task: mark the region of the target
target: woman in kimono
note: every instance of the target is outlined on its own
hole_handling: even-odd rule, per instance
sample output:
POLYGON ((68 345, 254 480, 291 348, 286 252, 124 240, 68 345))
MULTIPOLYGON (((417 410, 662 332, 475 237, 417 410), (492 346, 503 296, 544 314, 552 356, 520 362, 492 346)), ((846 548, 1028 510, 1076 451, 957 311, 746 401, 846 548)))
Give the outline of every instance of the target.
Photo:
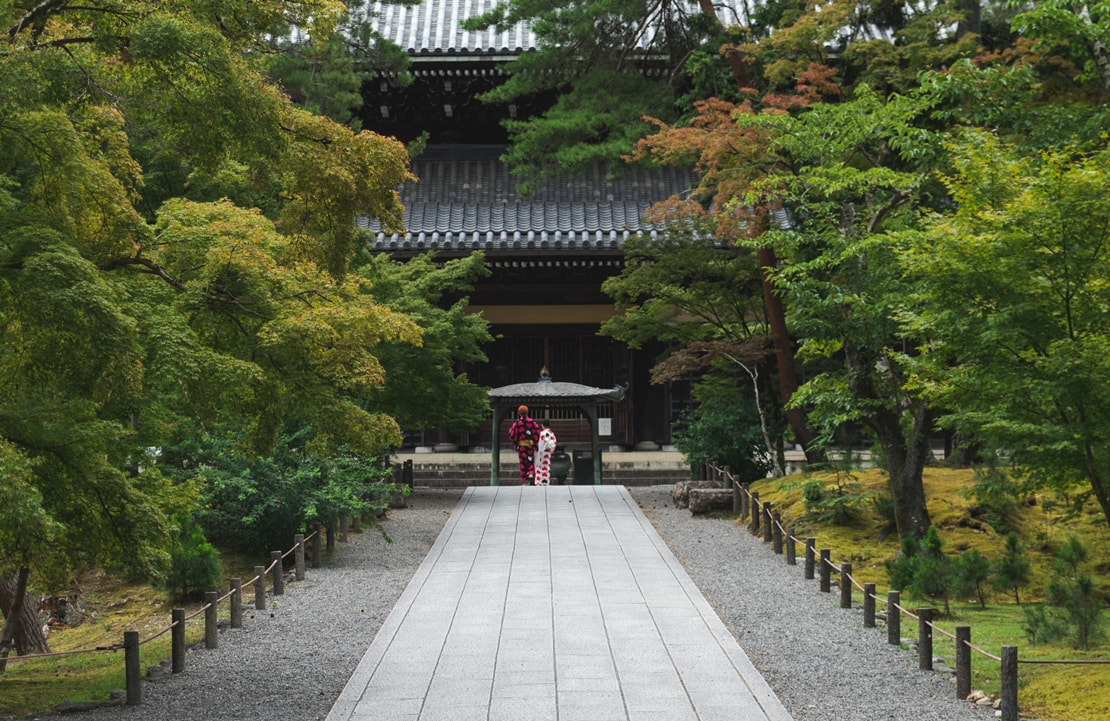
POLYGON ((540 422, 541 428, 534 456, 535 484, 545 486, 550 484, 551 464, 551 459, 556 447, 556 436, 549 426, 549 422, 545 419, 540 422))
POLYGON ((529 416, 529 408, 525 405, 520 405, 518 409, 518 419, 510 426, 509 437, 518 454, 522 486, 529 484, 534 480, 534 470, 533 461, 537 443, 541 430, 539 423, 529 416))

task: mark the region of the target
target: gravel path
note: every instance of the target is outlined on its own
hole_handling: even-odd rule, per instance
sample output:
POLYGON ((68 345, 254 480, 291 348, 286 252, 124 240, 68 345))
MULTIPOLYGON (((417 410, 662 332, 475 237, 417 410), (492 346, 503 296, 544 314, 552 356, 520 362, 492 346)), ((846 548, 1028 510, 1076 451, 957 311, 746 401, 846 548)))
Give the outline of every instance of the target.
MULTIPOLYGON (((245 618, 243 628, 220 634, 220 652, 189 651, 184 673, 144 684, 141 707, 112 706, 66 716, 89 721, 312 721, 323 719, 416 569, 430 549, 462 491, 418 488, 408 500, 408 508, 392 510, 383 526, 392 543, 375 530, 354 535, 325 569, 309 569, 307 580, 290 584, 262 618, 245 618)), ((954 683, 939 674, 918 671, 916 654, 890 646, 882 629, 863 629, 861 612, 838 609, 838 594, 820 594, 815 581, 804 581, 801 567, 791 567, 743 529, 728 521, 697 517, 674 507, 668 486, 630 488, 630 492, 797 721, 985 721, 995 714, 954 699, 954 683)))

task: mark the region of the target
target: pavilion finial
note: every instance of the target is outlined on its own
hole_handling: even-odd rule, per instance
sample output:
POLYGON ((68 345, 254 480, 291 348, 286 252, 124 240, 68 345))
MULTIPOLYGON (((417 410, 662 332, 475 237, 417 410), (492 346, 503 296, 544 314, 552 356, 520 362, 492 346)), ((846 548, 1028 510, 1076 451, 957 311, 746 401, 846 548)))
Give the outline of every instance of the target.
POLYGON ((545 364, 540 371, 539 377, 539 381, 543 382, 546 381, 550 381, 551 379, 550 372, 545 364))

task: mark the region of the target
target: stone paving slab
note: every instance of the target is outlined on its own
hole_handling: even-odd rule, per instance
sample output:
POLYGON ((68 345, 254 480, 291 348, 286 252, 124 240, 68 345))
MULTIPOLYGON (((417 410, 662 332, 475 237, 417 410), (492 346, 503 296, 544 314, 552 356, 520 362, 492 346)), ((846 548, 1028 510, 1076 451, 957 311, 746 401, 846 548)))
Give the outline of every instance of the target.
POLYGON ((535 487, 507 486, 467 488, 430 552, 386 620, 326 719, 335 721, 792 721, 790 716, 622 485, 535 487))

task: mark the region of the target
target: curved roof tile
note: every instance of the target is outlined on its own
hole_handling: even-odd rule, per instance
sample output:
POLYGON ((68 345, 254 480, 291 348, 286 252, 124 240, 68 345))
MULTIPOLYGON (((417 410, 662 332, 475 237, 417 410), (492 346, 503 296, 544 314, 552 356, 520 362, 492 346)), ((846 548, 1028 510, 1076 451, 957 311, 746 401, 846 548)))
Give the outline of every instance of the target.
POLYGON ((505 149, 493 146, 432 146, 411 164, 419 182, 407 183, 398 190, 405 210, 403 234, 384 234, 378 221, 360 220, 360 225, 375 234, 374 249, 392 251, 422 248, 505 251, 512 249, 615 249, 632 234, 651 231, 653 227, 643 220, 644 213, 651 204, 688 190, 696 178, 691 172, 668 168, 634 170, 612 179, 601 166, 581 176, 562 176, 541 181, 535 195, 522 196, 516 189, 516 181, 497 157, 505 149))

